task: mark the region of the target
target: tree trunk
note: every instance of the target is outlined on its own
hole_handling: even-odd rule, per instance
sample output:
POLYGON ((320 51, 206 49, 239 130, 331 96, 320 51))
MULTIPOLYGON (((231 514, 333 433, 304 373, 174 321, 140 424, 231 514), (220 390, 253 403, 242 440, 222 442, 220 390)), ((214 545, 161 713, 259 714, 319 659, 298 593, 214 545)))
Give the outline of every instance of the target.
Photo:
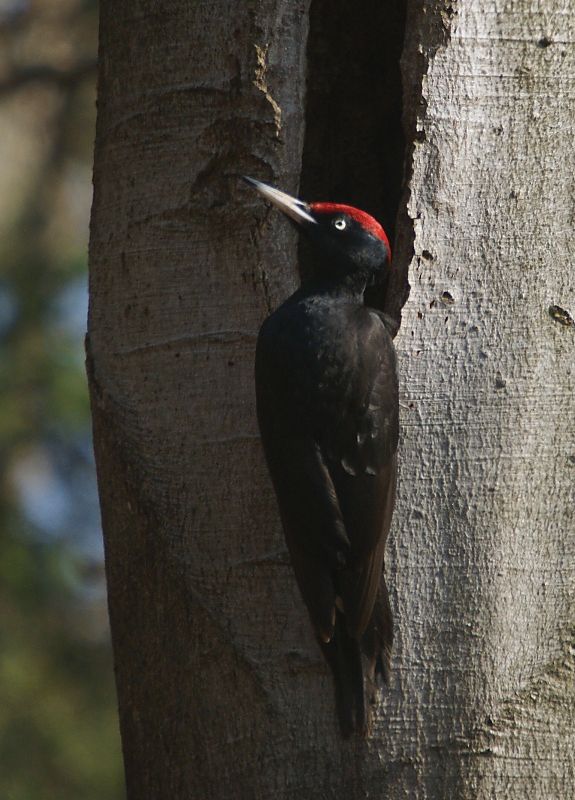
MULTIPOLYGON (((390 215, 381 187, 350 145, 349 126, 355 126, 366 155, 382 165, 372 133, 383 129, 378 109, 369 106, 333 123, 334 95, 323 107, 310 84, 304 145, 306 63, 310 82, 329 58, 317 58, 335 34, 320 15, 338 14, 351 37, 342 109, 367 72, 390 32, 380 11, 361 25, 345 25, 349 7, 340 2, 302 2, 279 0, 162 3, 102 0, 98 129, 95 156, 88 361, 122 734, 129 800, 265 798, 568 798, 575 794, 573 525, 574 435, 572 294, 575 46, 567 39, 569 3, 557 1, 544 12, 526 1, 456 5, 445 1, 408 4, 403 58, 408 180, 398 218, 395 283, 384 302, 398 315, 408 266, 411 292, 397 340, 403 387, 400 491, 387 560, 397 630, 391 688, 383 694, 372 739, 341 741, 336 724, 332 686, 294 582, 255 422, 252 368, 256 332, 262 320, 296 285, 296 242, 285 221, 267 210, 238 180, 244 172, 295 193, 303 157, 305 186, 327 192, 333 188, 333 167, 321 174, 321 125, 329 125, 329 155, 341 157, 344 195, 352 179, 355 204, 390 215)), ((404 16, 398 13, 393 35, 400 36, 404 16)))

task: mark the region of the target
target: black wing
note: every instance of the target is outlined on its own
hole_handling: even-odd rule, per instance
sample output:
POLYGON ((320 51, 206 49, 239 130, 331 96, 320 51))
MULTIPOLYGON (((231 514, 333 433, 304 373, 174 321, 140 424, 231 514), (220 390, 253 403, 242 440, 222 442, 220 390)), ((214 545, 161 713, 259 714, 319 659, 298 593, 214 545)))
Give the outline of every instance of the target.
POLYGON ((359 640, 368 628, 381 580, 384 550, 394 504, 398 429, 397 386, 394 349, 389 334, 380 319, 363 307, 353 307, 345 324, 345 343, 334 342, 330 352, 319 351, 313 343, 313 331, 308 331, 304 342, 289 325, 282 324, 282 309, 269 319, 259 338, 256 365, 258 415, 264 448, 279 503, 282 522, 299 586, 321 641, 328 642, 333 635, 338 605, 343 613, 350 636, 359 640))
POLYGON ((391 522, 395 499, 397 465, 396 458, 398 435, 398 392, 394 349, 387 331, 382 323, 373 315, 363 334, 362 351, 352 403, 344 413, 340 428, 345 434, 344 440, 340 435, 328 462, 328 467, 336 492, 346 531, 352 545, 350 555, 345 567, 335 578, 342 599, 348 629, 351 635, 358 639, 362 637, 370 621, 380 585, 384 560, 384 550, 391 522))

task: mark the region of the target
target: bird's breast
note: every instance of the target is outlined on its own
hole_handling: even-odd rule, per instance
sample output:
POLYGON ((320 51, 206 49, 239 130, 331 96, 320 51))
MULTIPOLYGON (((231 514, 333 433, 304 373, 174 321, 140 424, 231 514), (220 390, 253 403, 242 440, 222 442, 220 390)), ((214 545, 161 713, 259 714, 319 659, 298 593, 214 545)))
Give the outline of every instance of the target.
POLYGON ((389 337, 382 323, 362 305, 312 299, 297 303, 287 303, 270 316, 262 328, 258 345, 260 367, 256 378, 261 390, 273 399, 276 415, 289 418, 291 427, 298 424, 314 431, 321 429, 333 429, 354 413, 359 413, 368 400, 370 390, 385 364, 389 337))

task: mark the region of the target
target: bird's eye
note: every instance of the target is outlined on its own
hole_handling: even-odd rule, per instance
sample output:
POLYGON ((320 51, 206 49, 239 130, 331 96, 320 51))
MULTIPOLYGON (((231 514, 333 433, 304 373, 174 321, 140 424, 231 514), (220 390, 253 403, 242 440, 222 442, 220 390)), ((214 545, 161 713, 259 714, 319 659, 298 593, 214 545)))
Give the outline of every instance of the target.
POLYGON ((347 225, 347 223, 345 219, 341 217, 334 219, 333 224, 333 225, 337 230, 342 231, 346 229, 347 225))

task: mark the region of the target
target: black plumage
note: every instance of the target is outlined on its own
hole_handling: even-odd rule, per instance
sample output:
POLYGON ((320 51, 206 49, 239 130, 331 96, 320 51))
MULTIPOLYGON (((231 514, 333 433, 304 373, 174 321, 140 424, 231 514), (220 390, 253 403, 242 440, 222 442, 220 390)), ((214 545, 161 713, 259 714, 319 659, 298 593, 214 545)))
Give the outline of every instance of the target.
POLYGON ((367 731, 366 691, 379 677, 387 681, 393 636, 392 618, 383 573, 384 550, 393 512, 396 485, 398 428, 398 391, 395 353, 392 341, 393 325, 383 314, 364 305, 363 296, 366 286, 387 281, 391 252, 384 232, 371 216, 347 206, 323 203, 306 204, 249 178, 249 182, 292 219, 313 242, 315 257, 312 271, 300 288, 264 321, 259 334, 256 355, 257 412, 266 459, 277 496, 283 528, 298 583, 322 650, 334 676, 339 720, 343 735, 367 731))

